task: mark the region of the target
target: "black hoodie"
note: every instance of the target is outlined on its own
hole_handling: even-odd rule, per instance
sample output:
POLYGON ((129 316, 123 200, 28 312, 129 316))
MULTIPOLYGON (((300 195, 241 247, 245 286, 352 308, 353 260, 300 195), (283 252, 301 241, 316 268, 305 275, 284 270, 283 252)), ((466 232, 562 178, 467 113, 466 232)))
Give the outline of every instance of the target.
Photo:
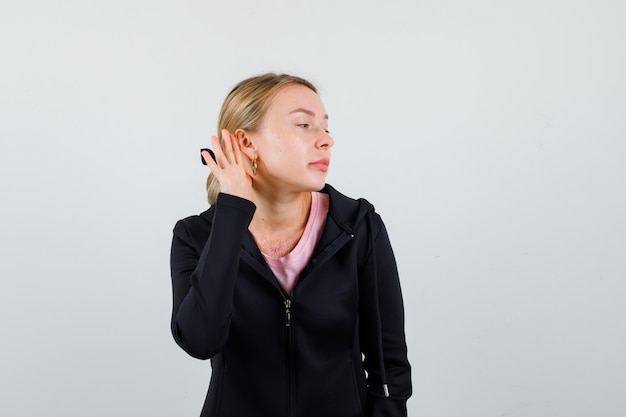
POLYGON ((290 296, 284 294, 247 229, 256 208, 251 201, 220 193, 216 203, 203 213, 180 220, 175 226, 171 252, 171 268, 173 291, 172 333, 177 343, 191 356, 202 359, 211 358, 212 377, 201 417, 406 417, 406 402, 411 394, 411 375, 405 343, 403 302, 394 255, 382 220, 368 201, 350 199, 328 185, 321 191, 329 194, 329 212, 321 238, 290 296))

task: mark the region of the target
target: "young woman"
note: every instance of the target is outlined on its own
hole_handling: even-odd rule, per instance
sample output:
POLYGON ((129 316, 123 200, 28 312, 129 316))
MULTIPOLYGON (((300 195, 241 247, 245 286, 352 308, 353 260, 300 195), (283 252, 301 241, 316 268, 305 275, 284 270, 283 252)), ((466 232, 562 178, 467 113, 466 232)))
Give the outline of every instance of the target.
POLYGON ((225 99, 219 118, 219 137, 211 137, 215 161, 206 150, 201 153, 211 171, 207 184, 209 210, 179 221, 174 228, 171 256, 173 292, 172 333, 177 343, 192 357, 211 360, 212 375, 202 417, 315 417, 406 416, 406 402, 411 394, 411 379, 405 340, 403 304, 395 260, 383 221, 367 201, 348 198, 325 183, 334 141, 328 133, 328 116, 313 84, 292 75, 267 74, 240 81, 225 99))

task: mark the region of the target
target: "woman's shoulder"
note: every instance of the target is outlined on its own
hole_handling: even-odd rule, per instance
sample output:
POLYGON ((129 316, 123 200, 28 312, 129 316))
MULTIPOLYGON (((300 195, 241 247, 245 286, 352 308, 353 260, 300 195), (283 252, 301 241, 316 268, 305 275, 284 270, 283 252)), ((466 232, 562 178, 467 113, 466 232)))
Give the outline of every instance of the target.
POLYGON ((193 225, 200 224, 208 222, 210 223, 213 215, 214 207, 213 205, 204 211, 197 214, 187 216, 180 219, 176 222, 176 225, 182 224, 189 225, 193 225))
POLYGON ((335 199, 335 203, 339 204, 343 208, 357 208, 364 205, 373 207, 373 206, 367 199, 362 197, 356 198, 349 196, 339 191, 330 184, 326 184, 320 192, 328 194, 331 200, 335 199))
POLYGON ((374 206, 366 198, 352 198, 340 192, 327 183, 326 186, 320 191, 329 194, 329 212, 339 223, 343 224, 352 230, 356 229, 358 225, 365 223, 366 217, 370 216, 378 221, 379 216, 375 212, 374 206))
POLYGON ((196 215, 192 215, 182 218, 175 223, 173 231, 176 236, 190 238, 194 240, 198 238, 202 239, 203 237, 207 236, 210 231, 214 208, 212 207, 196 215))

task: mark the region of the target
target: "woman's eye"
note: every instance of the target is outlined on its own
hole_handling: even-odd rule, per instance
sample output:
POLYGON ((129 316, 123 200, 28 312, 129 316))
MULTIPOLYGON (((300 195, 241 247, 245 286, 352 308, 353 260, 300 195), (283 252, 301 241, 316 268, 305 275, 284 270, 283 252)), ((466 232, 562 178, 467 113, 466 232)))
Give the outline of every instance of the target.
POLYGON ((306 123, 302 123, 304 124, 298 124, 299 127, 305 128, 309 128, 310 126, 310 124, 306 123))

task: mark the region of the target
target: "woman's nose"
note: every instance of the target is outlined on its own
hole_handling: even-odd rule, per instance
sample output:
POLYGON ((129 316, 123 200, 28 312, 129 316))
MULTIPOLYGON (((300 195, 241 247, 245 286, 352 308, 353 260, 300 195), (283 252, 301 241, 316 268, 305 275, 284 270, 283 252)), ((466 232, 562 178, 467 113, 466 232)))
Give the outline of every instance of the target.
POLYGON ((333 139, 328 132, 324 131, 323 131, 318 143, 319 148, 329 148, 333 146, 334 145, 334 141, 333 139))

